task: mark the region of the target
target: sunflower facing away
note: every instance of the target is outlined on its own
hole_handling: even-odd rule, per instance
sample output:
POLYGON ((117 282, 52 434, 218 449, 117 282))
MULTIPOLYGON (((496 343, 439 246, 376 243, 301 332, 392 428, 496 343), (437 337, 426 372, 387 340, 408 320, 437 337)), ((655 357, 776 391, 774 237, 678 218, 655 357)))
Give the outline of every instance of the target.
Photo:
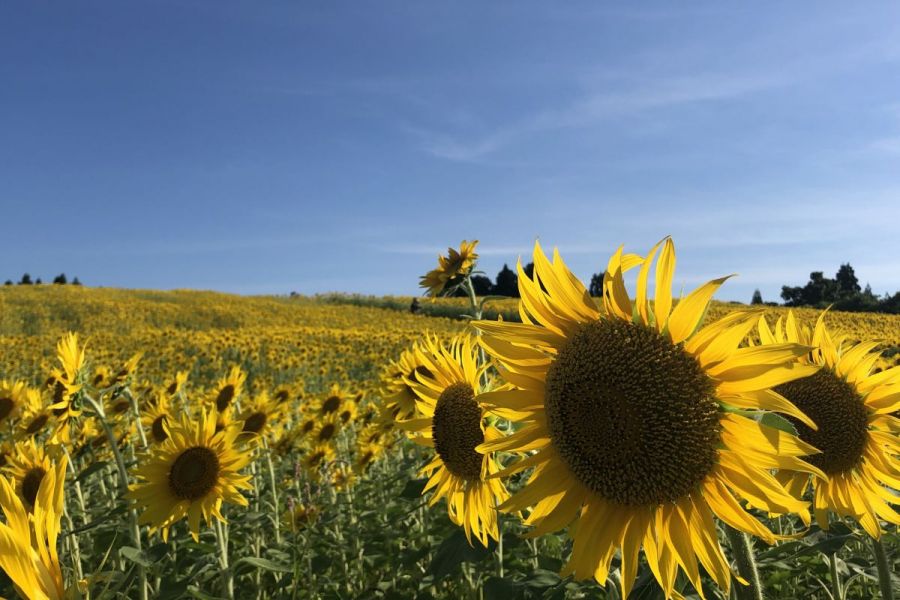
MULTIPOLYGON (((900 410, 900 366, 872 374, 873 367, 880 353, 873 351, 881 342, 871 341, 847 345, 835 342, 824 324, 824 312, 818 319, 813 330, 799 324, 790 310, 784 322, 779 318, 772 331, 763 317, 759 322, 759 333, 763 348, 769 345, 794 342, 814 347, 801 361, 823 367, 813 375, 780 385, 775 390, 794 404, 813 420, 817 429, 791 418, 801 439, 821 450, 821 454, 808 458, 809 462, 820 468, 827 477, 822 479, 812 478, 814 508, 818 525, 828 529, 828 510, 858 520, 867 533, 878 540, 881 534, 880 519, 900 526, 900 515, 890 505, 900 504, 900 496, 887 488, 900 489, 900 441, 894 432, 900 422, 892 413, 900 410)), ((802 497, 810 484, 810 475, 784 470, 776 476, 796 497, 802 497)))
POLYGON ((160 529, 163 539, 167 541, 170 526, 186 517, 193 539, 198 540, 201 516, 207 524, 213 517, 225 521, 220 511, 223 501, 243 506, 249 504, 239 490, 252 488, 249 477, 239 473, 250 460, 249 452, 236 449, 235 440, 241 429, 235 424, 215 433, 215 416, 204 411, 195 420, 183 414, 179 419, 172 418, 167 421, 168 438, 162 443, 151 448, 149 453, 143 457, 133 474, 141 481, 131 486, 129 495, 141 513, 140 523, 149 525, 152 532, 160 529))
POLYGON ((482 387, 481 381, 484 367, 479 368, 477 361, 479 350, 470 335, 460 335, 453 339, 448 349, 435 338, 426 339, 417 349, 418 361, 427 368, 432 376, 406 380, 418 397, 418 417, 399 423, 418 444, 434 448, 436 455, 421 471, 430 477, 423 491, 435 490, 428 504, 434 505, 442 498, 446 498, 450 520, 463 527, 471 545, 472 535, 487 547, 489 537, 498 539, 497 504, 506 500, 508 494, 499 479, 490 477, 500 471, 493 457, 476 449, 482 442, 498 440, 502 434, 492 425, 485 423, 484 414, 478 400, 482 387))
POLYGON ((510 437, 483 444, 480 449, 529 453, 506 470, 510 473, 534 468, 525 486, 501 506, 502 510, 531 511, 526 521, 538 536, 570 526, 574 546, 564 573, 605 583, 615 552, 620 550, 622 598, 628 597, 636 574, 640 547, 667 597, 676 596, 675 581, 679 567, 701 594, 700 565, 726 591, 730 584, 729 567, 718 541, 714 517, 772 544, 776 537, 745 510, 742 504, 774 514, 796 513, 809 522, 808 504, 792 497, 769 471, 784 467, 819 474, 819 470, 797 458, 816 451, 793 435, 763 425, 734 411, 778 410, 808 421, 798 409, 767 389, 813 373, 819 368, 794 363, 809 348, 789 343, 758 348, 737 348, 758 319, 759 312, 735 313, 698 330, 713 292, 728 278, 712 280, 673 305, 671 290, 675 264, 674 244, 668 238, 653 247, 646 258, 617 251, 608 262, 601 309, 555 251, 552 263, 536 243, 533 279, 518 264, 521 323, 475 322, 484 333, 482 344, 495 356, 500 375, 517 388, 486 393, 480 400, 519 428, 510 437), (640 266, 634 304, 627 293, 623 273, 640 266), (655 301, 648 300, 648 278, 658 251, 655 267, 655 301))
POLYGON ((470 242, 463 240, 458 251, 453 248, 448 248, 448 256, 438 255, 438 267, 420 278, 420 287, 425 288, 428 295, 434 297, 439 295, 445 288, 450 281, 458 276, 468 274, 478 259, 478 255, 475 250, 478 240, 470 242))
POLYGON ((57 540, 60 530, 60 522, 63 512, 63 491, 67 462, 64 456, 55 465, 51 465, 36 490, 33 506, 26 507, 14 490, 13 484, 5 477, 0 476, 0 505, 6 517, 6 523, 0 523, 0 566, 11 579, 22 597, 34 600, 62 600, 65 596, 65 585, 57 554, 57 540))

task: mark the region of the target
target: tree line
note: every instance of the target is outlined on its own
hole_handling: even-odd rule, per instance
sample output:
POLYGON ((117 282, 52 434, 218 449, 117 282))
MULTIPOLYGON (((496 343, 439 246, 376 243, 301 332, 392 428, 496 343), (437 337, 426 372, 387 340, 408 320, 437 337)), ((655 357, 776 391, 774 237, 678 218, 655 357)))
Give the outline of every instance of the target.
MULTIPOLYGON (((74 277, 70 282, 64 273, 61 273, 52 280, 52 284, 63 285, 69 284, 72 285, 82 285, 78 278, 79 277, 74 277)), ((15 283, 17 285, 39 285, 44 283, 40 277, 32 280, 30 273, 24 273, 19 281, 15 283)), ((7 279, 4 284, 8 286, 15 285, 11 279, 7 279)))
MULTIPOLYGON (((830 306, 836 310, 859 312, 876 312, 900 314, 900 292, 880 296, 874 293, 868 284, 862 288, 853 268, 849 263, 841 264, 833 279, 826 277, 822 271, 811 272, 806 284, 802 286, 782 286, 781 296, 785 306, 824 308, 830 306)), ((761 294, 757 289, 752 296, 751 304, 764 304, 761 294)))

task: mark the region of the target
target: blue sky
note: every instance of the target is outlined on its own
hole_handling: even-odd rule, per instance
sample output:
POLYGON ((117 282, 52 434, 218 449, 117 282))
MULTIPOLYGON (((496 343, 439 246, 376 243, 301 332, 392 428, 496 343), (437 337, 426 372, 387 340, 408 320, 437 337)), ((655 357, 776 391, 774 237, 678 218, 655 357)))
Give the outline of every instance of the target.
POLYGON ((754 287, 776 300, 782 283, 802 284, 813 269, 833 273, 845 260, 879 293, 900 289, 897 236, 900 207, 900 5, 893 3, 727 3, 365 2, 182 2, 17 2, 0 6, 0 212, 3 216, 0 280, 29 273, 49 279, 61 270, 91 285, 154 288, 207 288, 248 294, 302 292, 416 293, 418 276, 434 266, 436 252, 463 239, 481 239, 481 267, 491 274, 529 252, 535 239, 559 248, 571 268, 586 280, 620 243, 639 253, 667 234, 673 234, 679 254, 676 286, 688 288, 721 274, 738 273, 720 292, 720 298, 749 300, 754 287))

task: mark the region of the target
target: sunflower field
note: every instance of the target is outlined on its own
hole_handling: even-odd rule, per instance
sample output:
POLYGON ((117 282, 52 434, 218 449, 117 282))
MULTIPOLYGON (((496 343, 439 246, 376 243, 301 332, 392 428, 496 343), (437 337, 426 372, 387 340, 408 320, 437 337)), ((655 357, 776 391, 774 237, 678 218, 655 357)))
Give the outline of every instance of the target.
POLYGON ((421 310, 409 311, 412 298, 320 297, 241 297, 209 292, 124 290, 62 286, 5 286, 0 294, 0 597, 40 598, 473 598, 746 599, 810 597, 834 600, 900 597, 900 490, 900 316, 739 305, 712 300, 724 277, 674 299, 675 245, 668 237, 642 255, 618 251, 608 260, 601 297, 593 299, 559 255, 535 246, 532 277, 519 267, 519 299, 477 298, 470 280, 477 271, 477 242, 464 241, 421 278, 421 310))

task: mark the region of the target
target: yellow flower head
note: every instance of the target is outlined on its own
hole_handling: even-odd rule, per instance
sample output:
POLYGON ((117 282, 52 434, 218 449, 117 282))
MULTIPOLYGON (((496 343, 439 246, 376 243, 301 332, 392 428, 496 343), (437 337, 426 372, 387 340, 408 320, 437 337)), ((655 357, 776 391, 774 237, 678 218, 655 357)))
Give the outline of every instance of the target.
POLYGON ((834 339, 825 325, 823 311, 812 330, 798 322, 790 310, 785 320, 777 319, 773 332, 764 318, 759 319, 759 334, 762 347, 794 341, 812 347, 812 351, 798 360, 803 363, 822 366, 815 374, 777 386, 773 389, 802 410, 813 422, 790 417, 802 440, 822 451, 808 460, 824 472, 825 477, 811 479, 808 474, 785 470, 778 473, 778 479, 787 486, 795 496, 802 498, 811 482, 817 523, 824 529, 828 529, 827 511, 831 510, 842 516, 856 519, 871 536, 879 538, 882 530, 879 519, 898 525, 900 516, 890 504, 900 504, 900 495, 892 491, 900 489, 900 440, 895 433, 900 422, 893 414, 900 409, 900 366, 873 373, 873 368, 881 353, 874 351, 880 342, 874 340, 848 345, 834 339))
POLYGON ((418 396, 416 417, 399 423, 418 444, 435 449, 435 456, 421 471, 430 478, 423 491, 435 490, 428 504, 433 505, 445 497, 451 521, 463 527, 470 543, 473 536, 487 547, 489 537, 498 539, 496 506, 509 496, 499 479, 491 477, 500 470, 492 454, 478 449, 485 442, 495 441, 502 436, 495 426, 486 422, 484 412, 479 402, 483 394, 482 377, 485 366, 478 366, 479 349, 473 337, 464 333, 454 338, 448 346, 443 346, 437 338, 427 338, 417 349, 417 360, 432 376, 405 380, 418 396))
POLYGON ((653 247, 645 258, 618 250, 608 261, 600 307, 554 251, 552 262, 536 243, 533 279, 518 264, 521 323, 479 321, 474 324, 484 332, 482 344, 495 358, 500 375, 515 388, 492 392, 480 398, 496 415, 514 421, 517 430, 505 438, 481 445, 486 450, 529 453, 507 471, 532 470, 525 486, 500 508, 528 512, 527 522, 538 536, 572 525, 573 551, 563 573, 605 582, 616 550, 620 550, 622 598, 630 594, 642 547, 648 564, 667 596, 672 597, 678 569, 682 570, 700 592, 700 564, 724 590, 730 587, 730 569, 718 541, 714 517, 771 543, 776 537, 741 505, 776 514, 796 513, 809 520, 808 504, 789 495, 770 470, 789 467, 821 473, 798 458, 816 451, 801 440, 734 411, 778 410, 801 415, 796 408, 774 397, 769 388, 815 372, 819 368, 794 363, 808 348, 791 342, 761 348, 738 348, 758 318, 758 312, 739 312, 701 328, 701 322, 713 293, 727 278, 710 281, 674 304, 671 293, 675 263, 674 243, 668 238, 653 247), (630 300, 623 274, 638 267, 635 301, 630 300), (648 293, 651 271, 655 265, 654 301, 648 293))
POLYGON ((225 521, 220 509, 223 502, 245 506, 249 503, 239 490, 252 489, 249 476, 243 475, 239 471, 250 462, 250 452, 241 450, 234 441, 241 431, 239 426, 231 425, 219 432, 215 431, 215 414, 204 411, 195 420, 185 415, 166 424, 168 439, 150 449, 149 453, 143 456, 133 472, 140 482, 132 485, 128 494, 140 512, 140 524, 149 524, 151 532, 160 530, 164 541, 168 538, 169 528, 186 517, 193 539, 198 540, 201 517, 208 524, 213 517, 225 521))
POLYGON ((63 456, 53 464, 48 464, 46 472, 36 486, 34 502, 26 508, 14 489, 13 484, 5 477, 0 476, 0 505, 6 517, 6 523, 0 523, 0 566, 7 574, 24 597, 60 600, 66 597, 65 582, 59 563, 57 544, 63 510, 64 495, 63 490, 68 459, 63 456))
POLYGON ((478 243, 478 239, 471 242, 463 240, 458 251, 453 248, 448 248, 448 256, 438 255, 438 267, 420 278, 420 287, 427 289, 427 294, 433 297, 437 296, 443 291, 450 280, 460 276, 468 275, 478 258, 475 248, 478 243))

